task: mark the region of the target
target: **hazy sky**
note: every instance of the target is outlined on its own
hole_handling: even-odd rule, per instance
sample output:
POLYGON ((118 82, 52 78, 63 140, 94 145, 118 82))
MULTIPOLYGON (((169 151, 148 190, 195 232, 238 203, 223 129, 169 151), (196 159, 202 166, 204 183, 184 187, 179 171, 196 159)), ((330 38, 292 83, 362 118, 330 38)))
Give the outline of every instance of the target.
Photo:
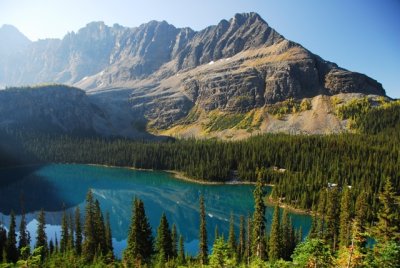
POLYGON ((389 96, 400 99, 400 0, 241 0, 140 0, 114 0, 110 1, 100 0, 0 0, 0 24, 12 24, 32 40, 53 37, 61 38, 69 31, 75 31, 92 21, 103 21, 109 25, 116 23, 126 26, 134 27, 151 20, 164 20, 178 27, 190 27, 196 30, 200 30, 209 25, 216 24, 222 19, 229 19, 236 13, 254 11, 260 14, 269 24, 285 37, 301 44, 311 51, 330 61, 336 62, 339 66, 366 74, 382 83, 389 96))

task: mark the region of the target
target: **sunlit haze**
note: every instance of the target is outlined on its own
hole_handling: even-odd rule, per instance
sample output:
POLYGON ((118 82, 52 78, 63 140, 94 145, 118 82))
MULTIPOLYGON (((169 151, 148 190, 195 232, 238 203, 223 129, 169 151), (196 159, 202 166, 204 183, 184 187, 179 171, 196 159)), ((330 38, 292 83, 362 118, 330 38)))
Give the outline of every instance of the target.
POLYGON ((216 24, 222 19, 229 19, 236 13, 240 13, 252 11, 259 13, 269 25, 287 38, 301 44, 314 53, 345 68, 366 74, 382 83, 388 95, 395 98, 400 98, 400 84, 398 78, 400 74, 400 1, 396 0, 385 0, 381 1, 363 0, 348 1, 344 0, 334 0, 322 1, 318 0, 298 1, 282 0, 278 1, 258 0, 220 0, 216 1, 206 0, 199 1, 155 0, 146 1, 120 0, 109 1, 99 0, 70 0, 66 1, 42 0, 1 0, 0 5, 0 24, 10 24, 15 26, 31 40, 50 38, 62 38, 67 32, 76 31, 92 21, 103 21, 110 26, 116 23, 126 26, 134 27, 151 20, 164 20, 178 27, 190 27, 196 30, 200 30, 210 25, 216 24))

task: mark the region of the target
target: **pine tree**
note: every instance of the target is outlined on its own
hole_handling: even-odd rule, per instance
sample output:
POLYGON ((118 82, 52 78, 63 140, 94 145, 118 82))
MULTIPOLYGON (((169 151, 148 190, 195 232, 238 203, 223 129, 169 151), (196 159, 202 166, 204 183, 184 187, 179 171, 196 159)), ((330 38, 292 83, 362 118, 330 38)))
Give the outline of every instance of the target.
POLYGON ((179 238, 178 256, 178 264, 183 265, 186 263, 185 254, 184 244, 183 237, 181 234, 179 238))
POLYGON ((105 233, 106 246, 107 250, 107 254, 109 257, 109 258, 113 260, 114 258, 113 248, 112 239, 112 232, 111 228, 109 212, 108 214, 107 212, 106 216, 105 233))
POLYGON ((281 242, 281 248, 282 252, 281 253, 281 257, 285 260, 289 260, 290 258, 294 237, 293 238, 292 227, 291 222, 290 222, 287 210, 284 210, 283 213, 282 217, 281 232, 280 236, 281 242))
POLYGON ((43 209, 39 212, 38 217, 38 223, 37 230, 36 234, 37 234, 36 238, 35 249, 39 249, 40 247, 40 253, 42 260, 46 257, 48 251, 47 246, 48 246, 47 241, 47 236, 45 230, 45 223, 46 225, 45 217, 45 213, 43 209))
MULTIPOLYGON (((25 247, 29 247, 30 243, 30 235, 27 229, 26 230, 27 226, 26 219, 24 211, 22 211, 21 219, 20 223, 19 234, 19 240, 18 249, 21 253, 21 249, 25 247)), ((29 249, 28 250, 27 254, 30 254, 29 249)))
POLYGON ((219 232, 218 225, 215 225, 214 234, 214 243, 215 241, 219 236, 219 232))
POLYGON ((152 255, 154 251, 153 246, 153 240, 151 227, 146 216, 143 202, 139 199, 135 198, 133 204, 133 210, 131 224, 129 230, 128 236, 127 247, 124 252, 123 256, 123 260, 125 264, 129 267, 137 267, 149 262, 152 255))
POLYGON ((253 233, 251 232, 253 231, 252 219, 250 215, 248 215, 247 220, 247 228, 246 235, 247 233, 245 252, 245 256, 247 265, 251 264, 250 263, 250 259, 252 256, 252 248, 253 244, 252 237, 253 233))
POLYGON ((80 215, 80 211, 79 206, 78 206, 75 211, 75 229, 76 227, 75 234, 75 249, 76 253, 78 256, 81 255, 82 251, 82 231, 80 215))
POLYGON ((169 228, 169 224, 165 214, 164 212, 161 217, 159 226, 157 230, 156 245, 155 243, 157 253, 159 258, 159 262, 164 263, 170 259, 173 258, 172 247, 172 243, 171 232, 169 228))
POLYGON ((230 250, 230 256, 232 257, 236 251, 237 247, 236 238, 234 227, 234 218, 233 213, 231 213, 230 220, 229 232, 228 239, 228 246, 230 250))
POLYGON ((67 216, 66 211, 64 206, 63 213, 61 227, 61 234, 60 247, 60 251, 61 253, 65 253, 67 250, 68 246, 68 242, 70 238, 69 233, 69 228, 67 216))
POLYGON ((320 193, 318 206, 317 211, 318 216, 314 218, 318 219, 316 221, 317 237, 315 238, 324 239, 326 235, 326 212, 327 194, 327 190, 325 189, 320 192, 320 193))
POLYGON ((379 198, 380 204, 381 206, 378 212, 378 222, 374 231, 376 239, 381 242, 387 242, 391 241, 400 242, 400 197, 396 193, 396 192, 389 177, 387 178, 382 192, 380 193, 379 198))
POLYGON ((10 222, 8 234, 5 252, 6 250, 6 258, 8 262, 12 262, 15 263, 18 259, 17 239, 15 238, 17 237, 16 232, 16 222, 15 215, 13 211, 11 211, 10 218, 10 222))
POLYGON ((367 240, 366 231, 366 226, 367 222, 366 215, 368 208, 368 206, 366 202, 366 198, 367 198, 365 193, 361 193, 357 198, 355 206, 355 216, 353 225, 354 225, 353 229, 355 230, 358 236, 359 237, 355 237, 354 232, 353 230, 353 239, 355 240, 357 244, 360 248, 364 248, 366 245, 367 240))
POLYGON ((84 230, 84 239, 82 247, 82 254, 85 260, 91 263, 96 254, 97 246, 96 242, 97 240, 96 236, 95 223, 94 215, 95 211, 95 205, 93 195, 91 190, 89 190, 86 197, 85 217, 84 230))
POLYGON ((244 216, 240 216, 240 220, 239 235, 239 240, 237 248, 237 253, 239 260, 239 262, 242 261, 245 253, 246 240, 245 236, 246 237, 245 227, 244 216))
POLYGON ((326 207, 327 212, 326 213, 326 233, 325 238, 328 245, 330 245, 332 250, 336 250, 338 242, 339 226, 338 220, 340 215, 338 195, 338 191, 336 187, 334 188, 329 190, 328 195, 326 207))
POLYGON ((352 219, 351 210, 351 197, 350 190, 346 187, 342 194, 340 212, 340 220, 339 241, 339 246, 343 246, 345 247, 349 245, 350 244, 351 230, 351 217, 352 219))
POLYGON ((281 255, 282 249, 281 251, 280 222, 280 215, 279 206, 280 205, 276 204, 274 211, 271 227, 270 235, 269 240, 269 249, 268 254, 269 260, 273 262, 279 259, 281 255))
POLYGON ((253 230, 253 235, 252 239, 253 247, 252 252, 254 256, 261 259, 265 259, 265 238, 264 240, 265 234, 265 205, 263 199, 263 191, 262 180, 259 175, 254 192, 255 207, 255 211, 254 211, 252 224, 253 230))
POLYGON ((74 250, 75 242, 75 227, 74 220, 72 214, 69 214, 69 233, 68 246, 68 250, 74 250))
POLYGON ((204 203, 204 198, 202 194, 200 197, 200 227, 199 232, 200 230, 199 239, 199 256, 200 264, 202 265, 206 265, 208 261, 208 247, 207 240, 206 219, 206 215, 204 203))
POLYGON ((175 258, 178 256, 178 236, 177 229, 175 224, 173 224, 172 227, 171 235, 172 245, 172 257, 175 258))
POLYGON ((103 255, 103 256, 107 254, 106 238, 105 231, 105 226, 103 214, 102 214, 99 201, 95 200, 94 220, 95 234, 95 242, 97 250, 96 249, 98 255, 103 255))

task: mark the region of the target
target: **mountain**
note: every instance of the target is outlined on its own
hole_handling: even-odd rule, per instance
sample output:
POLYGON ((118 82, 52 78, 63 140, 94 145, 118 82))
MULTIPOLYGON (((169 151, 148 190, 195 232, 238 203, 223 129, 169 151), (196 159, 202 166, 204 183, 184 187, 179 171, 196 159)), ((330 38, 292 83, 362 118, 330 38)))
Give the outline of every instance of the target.
MULTIPOLYGON (((0 64, 0 84, 15 86, 48 82, 62 83, 84 89, 93 105, 99 108, 115 127, 110 133, 105 127, 94 128, 98 133, 128 136, 137 135, 136 126, 146 126, 147 130, 157 134, 193 136, 209 136, 210 132, 228 132, 224 137, 243 133, 285 131, 319 133, 344 131, 344 124, 331 114, 333 110, 329 96, 341 94, 343 100, 364 95, 386 96, 381 84, 366 75, 346 70, 310 52, 299 44, 286 39, 272 28, 256 13, 236 14, 230 21, 222 20, 218 24, 197 32, 189 28, 177 28, 165 22, 152 21, 134 28, 127 28, 116 24, 110 27, 101 22, 91 22, 76 33, 69 33, 62 39, 49 39, 26 43, 11 65, 7 54, 0 64), (291 99, 296 103, 289 107, 291 111, 306 97, 309 108, 301 112, 316 125, 309 129, 296 118, 300 114, 286 111, 283 116, 272 116, 282 103, 291 99)), ((12 46, 12 40, 5 39, 5 46, 1 48, 1 54, 12 46)))

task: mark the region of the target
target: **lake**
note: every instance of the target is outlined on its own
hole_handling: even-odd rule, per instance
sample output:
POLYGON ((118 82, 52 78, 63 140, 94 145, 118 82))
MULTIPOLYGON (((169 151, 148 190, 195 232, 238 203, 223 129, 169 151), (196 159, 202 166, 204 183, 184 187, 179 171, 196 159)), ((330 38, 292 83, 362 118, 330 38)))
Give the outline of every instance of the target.
MULTIPOLYGON (((10 219, 9 214, 12 209, 17 215, 17 230, 18 230, 22 204, 24 208, 32 241, 36 237, 35 233, 37 224, 36 217, 38 211, 43 208, 46 213, 46 231, 49 239, 60 238, 60 228, 63 204, 68 212, 72 213, 78 205, 83 213, 85 205, 85 197, 88 190, 92 189, 94 195, 99 201, 104 214, 109 211, 113 237, 114 250, 117 256, 121 257, 122 252, 126 245, 126 239, 131 218, 132 200, 136 196, 143 200, 148 218, 155 234, 162 212, 166 213, 170 225, 176 224, 178 232, 184 236, 186 251, 190 254, 196 254, 198 245, 199 209, 199 196, 204 194, 207 219, 208 240, 211 248, 213 240, 215 225, 228 238, 229 220, 231 211, 236 219, 236 230, 238 235, 240 214, 246 216, 253 213, 253 185, 203 185, 176 179, 171 174, 164 172, 131 170, 133 169, 71 164, 51 164, 49 165, 0 169, 0 220, 8 228, 10 219)), ((291 213, 293 223, 296 228, 302 226, 304 236, 308 233, 311 223, 311 216, 291 213)), ((267 226, 271 223, 273 208, 268 206, 266 214, 267 226)))

